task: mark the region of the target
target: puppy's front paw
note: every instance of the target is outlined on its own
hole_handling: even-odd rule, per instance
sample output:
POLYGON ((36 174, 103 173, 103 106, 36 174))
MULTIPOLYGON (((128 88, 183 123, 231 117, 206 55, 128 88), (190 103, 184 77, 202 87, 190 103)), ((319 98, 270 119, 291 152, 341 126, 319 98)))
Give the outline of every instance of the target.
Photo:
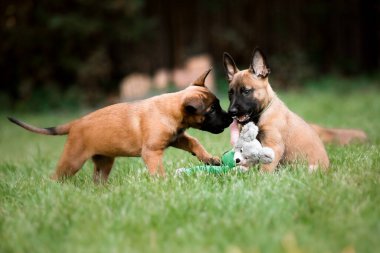
POLYGON ((220 165, 221 163, 220 158, 215 156, 214 157, 210 157, 203 160, 203 162, 209 165, 220 165))

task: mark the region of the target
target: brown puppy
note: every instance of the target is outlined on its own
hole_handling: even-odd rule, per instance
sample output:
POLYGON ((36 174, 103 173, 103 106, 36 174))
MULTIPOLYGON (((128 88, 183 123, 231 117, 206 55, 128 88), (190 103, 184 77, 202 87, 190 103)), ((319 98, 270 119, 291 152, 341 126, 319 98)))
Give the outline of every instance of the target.
POLYGON ((94 182, 106 181, 111 170, 115 157, 122 156, 134 157, 138 156, 142 157, 151 175, 157 174, 161 175, 165 174, 162 162, 164 150, 170 146, 185 150, 194 154, 203 162, 216 165, 220 163, 219 158, 211 156, 195 138, 188 135, 185 130, 191 127, 214 133, 220 133, 231 124, 232 118, 220 107, 219 100, 205 87, 204 82, 211 69, 203 74, 189 87, 181 91, 162 95, 131 103, 120 103, 103 108, 71 122, 63 125, 51 128, 37 128, 9 117, 13 123, 33 132, 50 135, 59 135, 68 134, 67 141, 55 172, 52 176, 53 179, 58 180, 74 175, 82 166, 87 159, 92 158, 95 165, 94 172, 94 182))
POLYGON ((263 146, 272 148, 275 154, 275 157, 272 163, 261 165, 261 170, 271 172, 275 169, 280 162, 291 162, 301 159, 307 159, 310 171, 319 167, 325 170, 329 167, 329 159, 323 144, 316 131, 300 117, 288 109, 286 105, 280 100, 272 89, 268 81, 268 76, 270 72, 263 54, 259 49, 255 49, 252 62, 250 68, 245 70, 239 71, 231 56, 224 52, 224 63, 229 83, 229 97, 230 101, 229 112, 236 119, 241 126, 250 121, 256 122, 260 130, 258 137, 263 146))

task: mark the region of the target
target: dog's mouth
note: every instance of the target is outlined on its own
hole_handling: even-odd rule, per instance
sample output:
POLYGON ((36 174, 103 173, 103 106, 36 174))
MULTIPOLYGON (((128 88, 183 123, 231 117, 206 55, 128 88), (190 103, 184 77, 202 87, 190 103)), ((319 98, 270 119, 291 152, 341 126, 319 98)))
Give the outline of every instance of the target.
POLYGON ((240 124, 245 124, 249 122, 251 117, 251 114, 253 113, 248 113, 250 114, 246 114, 239 116, 234 116, 233 119, 238 120, 236 121, 240 124))

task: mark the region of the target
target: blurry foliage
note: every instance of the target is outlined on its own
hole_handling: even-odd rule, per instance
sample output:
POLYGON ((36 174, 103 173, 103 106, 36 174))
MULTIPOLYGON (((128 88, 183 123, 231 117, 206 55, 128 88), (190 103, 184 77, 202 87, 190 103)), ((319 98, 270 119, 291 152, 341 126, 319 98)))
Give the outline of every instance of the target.
POLYGON ((278 87, 285 88, 294 87, 298 87, 304 84, 308 80, 312 78, 316 75, 316 69, 305 54, 304 52, 296 50, 292 50, 283 54, 277 54, 270 58, 270 67, 273 73, 271 77, 273 83, 278 87))
POLYGON ((23 99, 18 101, 12 104, 8 96, 2 97, 0 94, 0 111, 11 108, 13 111, 28 112, 39 112, 64 111, 74 111, 80 108, 84 108, 88 105, 82 102, 85 101, 85 97, 81 91, 76 87, 72 86, 67 88, 64 92, 53 85, 48 86, 39 87, 30 92, 27 99, 23 99))
POLYGON ((378 88, 380 87, 380 77, 379 73, 372 75, 359 75, 354 78, 350 77, 346 77, 341 75, 339 76, 335 74, 324 75, 314 79, 310 79, 304 83, 303 88, 310 91, 322 89, 326 91, 331 91, 342 95, 343 96, 346 94, 356 92, 357 96, 361 96, 361 94, 369 91, 378 92, 378 88))
POLYGON ((27 1, 2 3, 2 25, 1 33, 2 41, 0 45, 1 59, 0 57, 1 79, 1 88, 14 99, 30 101, 51 90, 52 95, 65 91, 67 87, 76 86, 78 91, 90 93, 84 97, 90 102, 100 97, 100 93, 108 91, 118 83, 111 84, 117 79, 117 69, 123 61, 119 53, 149 37, 149 33, 154 27, 154 21, 142 15, 143 1, 139 0, 119 1, 121 0, 105 1, 77 0, 68 1, 64 0, 56 0, 54 1, 27 1))
POLYGON ((77 97, 89 105, 105 99, 107 95, 118 91, 119 82, 126 75, 136 71, 151 74, 159 68, 173 68, 181 65, 188 56, 206 52, 212 56, 218 73, 222 76, 222 52, 227 51, 232 55, 240 68, 248 67, 253 48, 259 46, 267 53, 272 76, 280 88, 301 87, 305 80, 332 73, 346 76, 377 72, 380 65, 380 39, 379 2, 374 0, 366 1, 354 0, 350 1, 286 0, 249 1, 243 0, 176 1, 172 0, 114 0, 106 1, 84 0, 16 0, 5 0, 0 3, 0 70, 1 106, 16 108, 20 104, 29 104, 37 100, 51 101, 53 108, 72 90, 78 91, 77 97))

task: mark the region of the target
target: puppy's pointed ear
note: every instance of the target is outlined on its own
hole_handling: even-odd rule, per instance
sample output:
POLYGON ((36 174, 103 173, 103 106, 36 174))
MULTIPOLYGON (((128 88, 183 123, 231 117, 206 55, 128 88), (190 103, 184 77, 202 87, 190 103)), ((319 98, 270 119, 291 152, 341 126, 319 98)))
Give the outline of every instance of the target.
POLYGON ((253 54, 252 62, 250 67, 249 69, 255 76, 259 78, 263 78, 267 77, 270 73, 270 69, 268 67, 265 56, 263 53, 259 48, 255 48, 253 54))
POLYGON ((209 73, 211 72, 212 68, 210 68, 197 78, 191 85, 198 86, 205 86, 205 81, 209 73))
POLYGON ((223 61, 226 74, 227 78, 229 82, 232 80, 234 75, 239 71, 233 59, 228 53, 224 52, 223 55, 223 61))
POLYGON ((203 101, 198 97, 194 97, 188 96, 190 97, 186 97, 183 104, 185 112, 189 114, 201 114, 201 112, 205 109, 205 105, 203 101))

